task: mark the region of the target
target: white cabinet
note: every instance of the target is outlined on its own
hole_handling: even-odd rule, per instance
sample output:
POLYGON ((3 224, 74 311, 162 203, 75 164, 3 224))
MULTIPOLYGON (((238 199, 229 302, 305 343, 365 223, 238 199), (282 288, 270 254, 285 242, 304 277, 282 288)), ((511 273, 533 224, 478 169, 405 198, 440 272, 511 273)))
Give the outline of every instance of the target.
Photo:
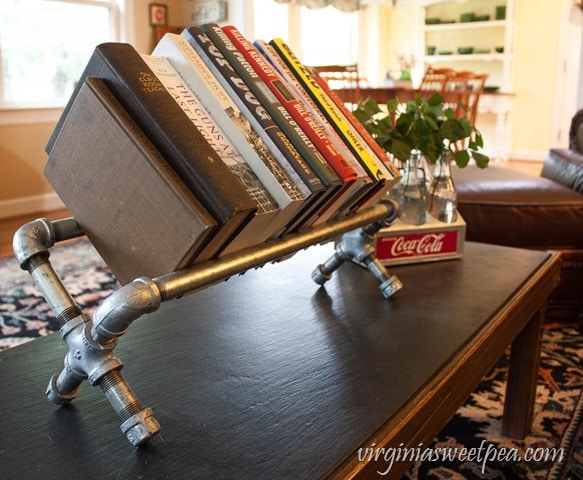
POLYGON ((463 70, 490 74, 486 83, 486 90, 497 89, 497 93, 487 93, 482 95, 478 109, 479 114, 477 124, 484 137, 486 151, 494 159, 506 160, 509 149, 509 139, 514 93, 513 65, 514 61, 514 42, 515 0, 419 0, 420 50, 417 55, 422 61, 417 63, 423 72, 430 66, 463 70), (505 11, 503 17, 499 11, 502 7, 505 11))
POLYGON ((487 85, 498 87, 505 92, 513 92, 513 78, 514 0, 469 0, 462 2, 455 0, 422 0, 420 10, 421 36, 419 58, 421 57, 424 71, 430 65, 453 68, 457 70, 471 70, 480 73, 489 73, 487 85), (502 6, 506 11, 501 19, 499 10, 502 6), (477 20, 466 20, 472 17, 477 20), (433 53, 430 47, 434 47, 433 53))

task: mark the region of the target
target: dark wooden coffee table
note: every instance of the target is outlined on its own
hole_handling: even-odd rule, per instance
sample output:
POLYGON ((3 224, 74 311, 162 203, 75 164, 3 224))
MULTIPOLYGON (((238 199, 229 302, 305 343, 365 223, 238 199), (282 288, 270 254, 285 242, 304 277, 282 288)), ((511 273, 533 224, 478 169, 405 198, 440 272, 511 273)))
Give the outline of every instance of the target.
MULTIPOLYGON (((384 470, 382 462, 358 462, 358 447, 428 444, 512 342, 512 355, 504 427, 507 434, 521 437, 530 427, 537 374, 542 314, 546 298, 558 280, 559 260, 557 254, 467 243, 463 259, 389 268, 404 282, 404 289, 390 300, 383 299, 371 274, 355 265, 343 265, 323 288, 309 279, 314 267, 330 256, 331 245, 312 247, 279 264, 271 264, 183 298, 163 304, 160 310, 137 321, 122 339, 115 352, 124 363, 124 375, 143 404, 152 408, 163 430, 144 448, 133 448, 118 429, 119 421, 99 389, 86 384, 72 406, 60 409, 43 396, 50 376, 61 368, 66 347, 57 334, 0 353, 0 479, 70 478, 105 479, 129 478, 256 479, 291 479, 377 477, 376 470, 384 470)), ((390 472, 397 479, 408 465, 398 462, 390 472)))

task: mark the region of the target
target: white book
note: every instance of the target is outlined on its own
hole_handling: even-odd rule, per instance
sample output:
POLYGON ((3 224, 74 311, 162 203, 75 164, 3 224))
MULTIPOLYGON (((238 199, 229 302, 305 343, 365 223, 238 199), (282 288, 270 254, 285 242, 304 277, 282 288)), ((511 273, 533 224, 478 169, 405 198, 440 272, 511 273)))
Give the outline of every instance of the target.
POLYGON ((142 55, 143 59, 193 123, 203 135, 218 155, 245 187, 257 206, 257 212, 253 218, 236 236, 223 251, 222 255, 228 254, 246 247, 259 244, 273 237, 282 228, 278 219, 280 208, 223 131, 217 124, 210 114, 194 94, 186 83, 166 58, 147 55, 142 55))
POLYGON ((152 55, 167 58, 182 78, 205 107, 245 159, 247 163, 276 201, 281 209, 279 219, 285 226, 293 220, 303 207, 307 198, 307 193, 297 186, 297 180, 292 179, 280 164, 259 134, 216 78, 202 59, 185 38, 179 35, 168 33, 157 43, 152 55))

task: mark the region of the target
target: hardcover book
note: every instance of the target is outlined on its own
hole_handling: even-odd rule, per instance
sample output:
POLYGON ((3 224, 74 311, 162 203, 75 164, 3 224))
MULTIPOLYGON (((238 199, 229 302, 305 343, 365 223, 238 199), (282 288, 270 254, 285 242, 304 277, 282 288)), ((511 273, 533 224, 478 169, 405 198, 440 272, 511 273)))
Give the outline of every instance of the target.
MULTIPOLYGON (((373 182, 371 178, 365 170, 359 161, 345 143, 313 100, 280 57, 277 54, 271 45, 260 39, 256 39, 253 43, 257 50, 279 75, 296 98, 303 103, 314 121, 317 122, 324 131, 326 135, 335 146, 344 158, 353 168, 364 185, 360 193, 360 199, 379 189, 378 182, 373 182)), ((359 202, 357 194, 349 206, 355 202, 359 202)))
POLYGON ((302 157, 248 87, 240 78, 237 73, 215 45, 199 27, 191 26, 183 31, 182 35, 205 62, 215 76, 232 99, 255 128, 257 132, 266 143, 281 165, 292 178, 298 179, 298 188, 306 189, 308 193, 308 201, 296 218, 288 228, 288 232, 303 228, 306 222, 314 216, 319 209, 328 199, 329 193, 320 179, 306 163, 302 157))
POLYGON ((265 84, 289 113, 321 153, 329 164, 339 177, 346 187, 342 190, 345 206, 341 205, 338 209, 338 214, 343 214, 350 206, 353 201, 361 197, 363 190, 368 188, 365 183, 365 178, 359 176, 357 172, 337 148, 324 129, 310 112, 305 104, 287 87, 286 83, 276 71, 266 60, 250 41, 246 39, 236 27, 229 25, 221 28, 227 35, 262 79, 265 84))
POLYGON ((213 23, 201 25, 201 28, 235 70, 241 79, 249 88, 262 105, 272 117, 304 159, 322 181, 326 187, 330 195, 328 203, 319 209, 317 218, 311 224, 321 223, 333 217, 337 211, 332 207, 339 201, 337 195, 344 186, 341 180, 303 130, 292 117, 287 110, 268 89, 264 82, 238 49, 233 44, 221 27, 213 23))
MULTIPOLYGON (((103 78, 109 89, 188 187, 217 222, 219 226, 203 253, 207 258, 218 254, 236 235, 255 214, 255 204, 243 186, 230 173, 229 169, 220 159, 197 128, 189 120, 186 114, 171 96, 132 46, 122 43, 106 43, 96 47, 82 76, 80 84, 88 76, 103 78)), ((76 88, 47 145, 47 154, 51 151, 72 103, 77 95, 80 87, 76 88)))
POLYGON ((142 57, 174 99, 183 109, 192 123, 202 134, 219 157, 228 168, 230 172, 244 187, 256 205, 256 212, 252 219, 238 232, 236 236, 223 250, 222 254, 230 253, 243 248, 261 243, 273 237, 285 226, 278 218, 280 211, 279 207, 251 169, 245 160, 207 110, 176 71, 167 58, 147 55, 142 55, 142 57))
POLYGON ((274 38, 269 43, 313 99, 336 130, 356 156, 361 162, 363 166, 374 181, 385 183, 387 175, 387 169, 381 161, 372 155, 363 141, 333 102, 322 89, 311 73, 297 58, 293 52, 285 42, 279 38, 274 38))
MULTIPOLYGON (((314 77, 322 89, 334 103, 347 121, 351 124, 365 144, 372 156, 376 155, 376 157, 382 164, 388 173, 386 177, 386 185, 385 190, 389 190, 402 177, 397 169, 389 160, 386 153, 374 139, 359 121, 347 108, 335 92, 330 88, 325 80, 316 74, 314 77)), ((369 196, 366 200, 366 205, 379 199, 373 196, 369 196)))
POLYGON ((216 222, 168 165, 165 160, 114 97, 101 79, 85 77, 53 142, 44 173, 48 180, 119 281, 124 284, 140 276, 154 277, 188 266, 216 227, 216 222))
POLYGON ((283 225, 282 234, 287 225, 293 220, 303 207, 309 192, 299 188, 274 157, 266 144, 224 89, 205 63, 183 36, 169 33, 160 40, 153 51, 153 55, 167 58, 208 111, 265 187, 276 201, 280 209, 278 220, 283 225))

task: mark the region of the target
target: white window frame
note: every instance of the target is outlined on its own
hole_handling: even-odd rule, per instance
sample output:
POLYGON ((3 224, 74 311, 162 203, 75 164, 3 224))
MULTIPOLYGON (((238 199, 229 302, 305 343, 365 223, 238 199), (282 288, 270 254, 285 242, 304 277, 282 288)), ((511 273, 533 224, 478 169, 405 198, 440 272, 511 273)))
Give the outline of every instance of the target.
MULTIPOLYGON (((3 103, 3 95, 2 70, 0 67, 0 125, 36 124, 53 123, 57 121, 62 112, 64 105, 9 105, 3 103)), ((126 36, 125 33, 128 29, 125 19, 127 19, 126 11, 130 0, 60 0, 58 1, 90 6, 104 6, 109 8, 110 16, 110 33, 112 41, 120 41, 126 36)), ((54 30, 58 33, 58 27, 54 30)))
MULTIPOLYGON (((294 2, 283 4, 287 9, 287 18, 288 38, 284 39, 298 56, 302 57, 301 45, 302 17, 301 12, 303 7, 294 2)), ((252 39, 257 37, 254 27, 253 21, 250 21, 245 24, 247 33, 252 39)), ((363 36, 359 33, 357 57, 361 58, 363 51, 363 43, 362 45, 363 36)), ((357 12, 358 18, 358 26, 360 32, 362 28, 361 18, 362 16, 362 11, 357 12)), ((250 7, 252 12, 257 4, 251 0, 246 8, 248 13, 250 7)), ((347 58, 345 63, 351 63, 355 60, 347 58)), ((257 15, 248 15, 248 17, 254 17, 257 15)), ((262 1, 274 1, 272 0, 259 0, 262 1)))

